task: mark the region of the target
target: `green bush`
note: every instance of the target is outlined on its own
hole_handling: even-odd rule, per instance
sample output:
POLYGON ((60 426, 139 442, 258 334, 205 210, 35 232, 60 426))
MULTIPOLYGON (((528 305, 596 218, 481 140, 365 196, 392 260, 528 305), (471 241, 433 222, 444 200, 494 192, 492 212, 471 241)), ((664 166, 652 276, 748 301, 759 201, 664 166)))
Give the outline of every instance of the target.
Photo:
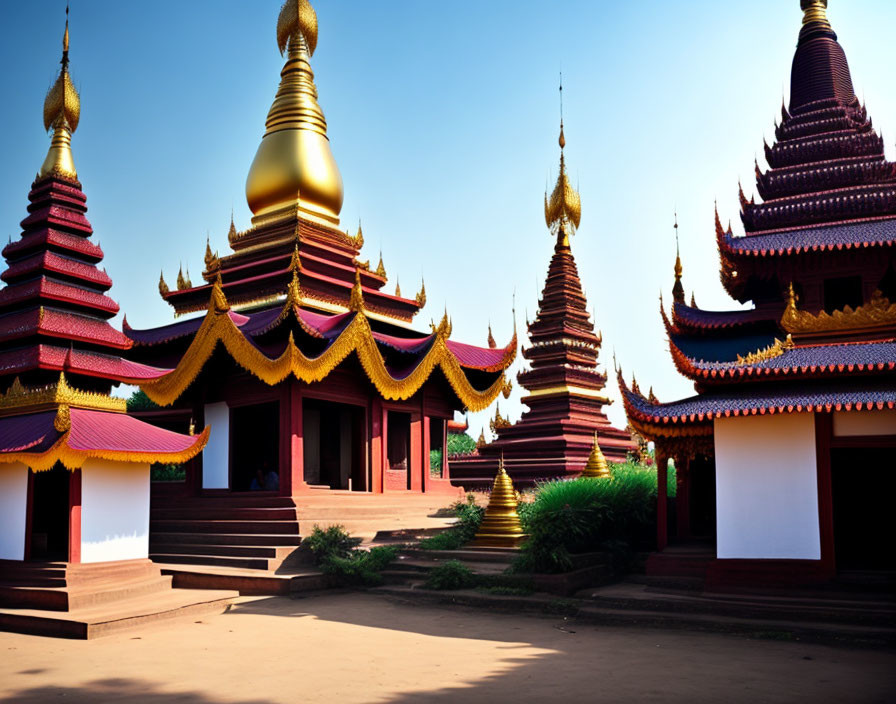
POLYGON ((310 550, 313 555, 315 564, 321 565, 333 558, 347 559, 351 557, 353 550, 361 543, 361 539, 351 537, 342 525, 334 525, 323 529, 315 525, 311 534, 302 541, 303 546, 310 550))
POLYGON ((449 456, 456 454, 468 454, 473 452, 476 448, 476 440, 466 433, 449 433, 447 440, 448 452, 449 456))
POLYGON ((475 573, 458 560, 448 560, 431 570, 423 586, 428 589, 439 590, 454 590, 471 588, 476 586, 477 580, 475 573))
POLYGON ((324 572, 332 577, 339 586, 372 586, 382 583, 383 579, 381 571, 397 558, 398 548, 390 546, 382 546, 364 550, 352 550, 347 557, 331 555, 323 560, 322 567, 324 572))
POLYGON ((183 482, 186 478, 186 470, 183 465, 171 464, 167 465, 157 464, 153 464, 150 471, 151 477, 151 481, 156 482, 183 482))
POLYGON ((423 539, 419 544, 421 548, 429 550, 451 550, 458 549, 473 539, 481 523, 484 513, 484 509, 476 504, 473 495, 468 495, 466 501, 459 501, 451 505, 451 509, 457 519, 456 524, 447 530, 430 538, 423 539))
POLYGON ((655 539, 656 499, 656 472, 634 464, 611 465, 613 480, 599 480, 582 478, 571 480, 556 480, 540 485, 534 502, 522 510, 524 526, 529 538, 514 566, 517 571, 562 572, 572 569, 574 554, 602 550, 610 551, 616 564, 624 563, 631 550, 653 547, 655 539))
POLYGON ((131 412, 158 409, 160 406, 151 400, 142 390, 138 389, 127 400, 127 411, 131 412))

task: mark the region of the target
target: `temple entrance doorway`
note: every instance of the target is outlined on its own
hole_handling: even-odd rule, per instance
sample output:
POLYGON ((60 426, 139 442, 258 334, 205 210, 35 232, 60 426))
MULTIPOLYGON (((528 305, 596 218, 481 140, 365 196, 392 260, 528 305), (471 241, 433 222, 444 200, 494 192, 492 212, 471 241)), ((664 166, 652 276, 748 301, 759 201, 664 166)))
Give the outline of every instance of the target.
POLYGON ((892 447, 832 448, 831 455, 831 477, 835 559, 837 570, 896 570, 896 553, 892 548, 893 532, 891 516, 893 495, 896 490, 896 456, 892 447))
POLYGON ((33 473, 30 548, 29 560, 69 561, 69 512, 70 472, 58 462, 51 470, 33 473))
POLYGON ((407 413, 389 410, 387 420, 387 451, 388 471, 403 471, 406 476, 405 484, 407 489, 411 489, 411 474, 410 470, 411 458, 411 415, 407 413))
POLYGON ((231 407, 230 412, 230 490, 236 492, 263 491, 279 491, 279 479, 280 475, 279 460, 280 424, 279 403, 275 401, 261 404, 231 407))
POLYGON ((690 489, 689 514, 690 537, 714 541, 716 536, 716 487, 715 464, 714 458, 699 456, 690 461, 688 469, 690 489))
POLYGON ((309 485, 324 486, 334 489, 361 491, 369 491, 365 459, 365 416, 363 407, 306 398, 303 402, 304 479, 309 485))

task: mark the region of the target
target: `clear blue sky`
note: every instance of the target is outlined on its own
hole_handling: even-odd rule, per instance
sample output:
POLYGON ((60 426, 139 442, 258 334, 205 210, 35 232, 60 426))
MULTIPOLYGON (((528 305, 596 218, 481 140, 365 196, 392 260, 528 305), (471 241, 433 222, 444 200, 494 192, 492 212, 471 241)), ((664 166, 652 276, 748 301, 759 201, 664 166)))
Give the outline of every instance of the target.
MULTIPOLYGON (((456 339, 484 344, 489 319, 500 342, 509 338, 514 289, 521 331, 534 311, 554 243, 543 222, 543 193, 558 164, 558 72, 563 71, 568 167, 580 186, 584 218, 573 245, 584 287, 604 335, 602 362, 612 368, 612 349, 627 372, 668 400, 693 392, 671 363, 658 311, 659 288, 670 298, 674 252, 672 213, 678 207, 685 286, 705 309, 732 305, 719 284, 712 201, 738 226, 737 180, 752 190, 753 161, 779 112, 802 16, 798 0, 642 2, 491 0, 480 2, 313 0, 321 25, 318 48, 312 62, 333 149, 345 182, 344 226, 353 232, 361 216, 367 242, 364 255, 375 261, 381 246, 389 275, 411 293, 425 274, 429 303, 417 320, 421 330, 448 305, 456 339)), ((250 224, 243 188, 283 66, 274 39, 280 0, 155 2, 74 0, 71 12, 71 69, 82 98, 82 118, 72 145, 96 237, 105 250, 114 296, 136 328, 171 322, 173 314, 156 293, 160 268, 171 283, 182 260, 198 281, 207 235, 223 255, 232 205, 240 229, 250 224)), ((44 94, 57 74, 65 1, 0 2, 0 155, 0 236, 18 236, 29 186, 50 144, 40 122, 44 94)), ((893 89, 895 4, 892 0, 831 0, 828 14, 848 57, 855 84, 894 158, 896 94, 893 89)), ((522 411, 519 388, 501 409, 516 419, 522 411)), ((625 423, 620 401, 608 409, 613 422, 625 423)), ((477 435, 483 416, 476 416, 470 431, 477 435)), ((619 399, 612 373, 608 393, 619 399)))

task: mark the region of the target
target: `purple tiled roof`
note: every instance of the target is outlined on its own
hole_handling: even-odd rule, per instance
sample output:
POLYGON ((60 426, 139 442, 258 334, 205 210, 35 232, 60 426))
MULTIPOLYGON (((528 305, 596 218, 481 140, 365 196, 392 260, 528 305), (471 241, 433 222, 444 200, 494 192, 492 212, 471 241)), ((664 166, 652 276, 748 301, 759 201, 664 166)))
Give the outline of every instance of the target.
POLYGON ((737 237, 728 232, 724 234, 723 244, 726 249, 735 254, 750 256, 765 256, 769 254, 795 254, 811 251, 889 246, 896 244, 896 217, 883 220, 850 223, 848 224, 813 227, 737 237))
POLYGON ((884 379, 844 385, 818 383, 787 387, 779 386, 741 387, 737 389, 706 393, 670 403, 654 404, 622 385, 625 406, 629 415, 643 422, 659 424, 679 424, 710 421, 716 417, 781 413, 787 412, 876 409, 896 408, 896 381, 884 379))
POLYGON ((719 311, 709 311, 687 305, 681 302, 674 302, 673 307, 673 321, 677 324, 695 328, 728 328, 758 322, 776 322, 777 320, 773 313, 766 310, 751 309, 747 310, 719 311))
POLYGON ((742 374, 749 368, 755 370, 796 371, 800 370, 807 371, 842 368, 851 371, 855 369, 896 369, 896 341, 848 343, 798 347, 784 351, 782 355, 747 365, 737 362, 694 361, 694 367, 703 370, 732 370, 742 374))

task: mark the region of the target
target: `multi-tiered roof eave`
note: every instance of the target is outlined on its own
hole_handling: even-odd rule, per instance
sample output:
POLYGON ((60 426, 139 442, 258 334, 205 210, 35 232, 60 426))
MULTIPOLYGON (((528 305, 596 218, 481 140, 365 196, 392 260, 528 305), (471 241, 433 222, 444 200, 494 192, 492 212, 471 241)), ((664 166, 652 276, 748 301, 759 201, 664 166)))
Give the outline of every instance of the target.
POLYGON ((86 199, 75 169, 69 141, 80 119, 80 100, 68 73, 68 27, 66 23, 61 71, 45 101, 44 126, 53 133, 50 151, 31 188, 27 217, 21 222, 22 234, 1 251, 8 266, 0 276, 5 285, 0 291, 0 460, 5 464, 21 462, 35 471, 48 470, 58 463, 75 470, 90 458, 129 463, 186 462, 204 448, 209 432, 196 436, 183 435, 145 424, 126 415, 126 401, 109 396, 110 388, 121 383, 135 383, 164 375, 167 370, 122 359, 132 342, 108 322, 120 309, 108 294, 113 280, 99 266, 104 256, 101 248, 90 240, 93 230, 87 218, 86 199))
POLYGON ((241 314, 232 309, 220 281, 213 283, 205 315, 154 329, 136 330, 125 324, 125 332, 135 345, 132 356, 175 360, 175 368, 165 375, 140 384, 149 397, 161 405, 172 405, 198 377, 220 344, 234 363, 271 386, 291 376, 308 384, 320 381, 352 355, 358 361, 366 377, 384 399, 405 400, 415 395, 435 371, 439 369, 464 407, 478 411, 488 406, 508 386, 503 374, 516 357, 517 345, 516 336, 503 348, 483 348, 450 340, 451 324, 446 315, 430 334, 417 333, 370 318, 358 270, 347 313, 325 313, 304 308, 298 272, 299 257, 294 255, 290 282, 283 302, 241 314))
POLYGON ((721 280, 728 293, 740 303, 753 302, 752 310, 706 311, 684 301, 683 291, 676 295, 669 316, 660 304, 671 355, 678 371, 694 382, 698 396, 664 405, 618 377, 631 425, 650 438, 711 434, 713 417, 803 411, 891 408, 896 400, 896 274, 896 165, 885 159, 882 139, 873 129, 869 116, 854 94, 845 55, 826 19, 821 22, 808 13, 794 60, 790 107, 783 109, 774 144, 765 148, 768 171, 756 167, 756 189, 761 199, 740 194, 744 235, 736 237, 730 224, 724 228, 716 211, 715 232, 721 263, 721 280), (853 274, 861 279, 861 292, 852 303, 833 307, 823 294, 824 281, 853 274))

